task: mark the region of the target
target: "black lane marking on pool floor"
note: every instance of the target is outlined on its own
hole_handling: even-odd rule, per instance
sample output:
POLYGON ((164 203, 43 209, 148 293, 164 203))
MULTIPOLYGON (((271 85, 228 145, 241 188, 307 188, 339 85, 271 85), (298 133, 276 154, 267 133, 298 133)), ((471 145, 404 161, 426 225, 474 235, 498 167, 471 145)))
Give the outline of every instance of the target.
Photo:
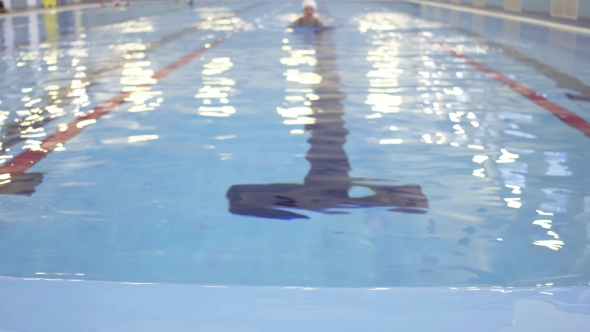
POLYGON ((314 92, 319 98, 308 99, 315 123, 305 125, 305 131, 312 134, 308 141, 310 145, 306 158, 311 167, 302 184, 291 183, 247 184, 233 185, 226 193, 229 203, 229 210, 232 214, 273 219, 310 219, 305 215, 291 210, 313 211, 328 214, 348 214, 347 209, 378 207, 385 207, 394 212, 427 214, 428 202, 419 185, 401 185, 371 184, 377 182, 385 183, 393 180, 351 178, 348 173, 352 170, 344 146, 348 132, 344 125, 344 107, 342 103, 348 96, 339 89, 343 85, 338 71, 335 44, 330 29, 316 34, 314 43, 317 63, 314 67, 314 72, 322 77, 322 81, 314 87, 314 92), (348 191, 354 187, 361 187, 369 190, 373 194, 363 197, 352 197, 348 191))

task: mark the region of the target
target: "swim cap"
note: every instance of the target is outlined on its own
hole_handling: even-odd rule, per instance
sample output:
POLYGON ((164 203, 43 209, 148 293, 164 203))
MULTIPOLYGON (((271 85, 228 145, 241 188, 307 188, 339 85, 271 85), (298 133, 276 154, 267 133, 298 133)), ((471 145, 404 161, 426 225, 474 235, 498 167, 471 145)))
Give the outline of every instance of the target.
POLYGON ((303 0, 302 7, 303 9, 307 7, 311 7, 315 10, 317 8, 317 4, 316 4, 315 0, 303 0))

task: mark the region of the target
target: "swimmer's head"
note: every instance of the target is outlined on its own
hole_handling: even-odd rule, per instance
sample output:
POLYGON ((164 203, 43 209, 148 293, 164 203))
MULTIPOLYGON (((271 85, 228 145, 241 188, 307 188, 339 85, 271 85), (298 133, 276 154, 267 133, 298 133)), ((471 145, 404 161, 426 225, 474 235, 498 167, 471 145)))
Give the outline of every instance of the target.
POLYGON ((302 4, 302 7, 304 16, 308 17, 312 17, 315 15, 315 11, 317 6, 315 1, 313 0, 304 0, 302 4))

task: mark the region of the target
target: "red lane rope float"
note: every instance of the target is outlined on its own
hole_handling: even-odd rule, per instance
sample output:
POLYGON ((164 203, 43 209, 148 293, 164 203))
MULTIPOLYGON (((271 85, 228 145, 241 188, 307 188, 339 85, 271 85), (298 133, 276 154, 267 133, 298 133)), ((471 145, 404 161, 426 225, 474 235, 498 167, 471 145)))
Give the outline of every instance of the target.
POLYGON ((437 45, 450 54, 465 61, 477 69, 487 74, 487 76, 495 80, 504 84, 514 91, 518 93, 554 115, 557 118, 570 127, 577 130, 586 136, 590 138, 590 123, 583 118, 571 111, 547 99, 540 94, 517 81, 510 79, 500 72, 493 69, 463 54, 456 51, 449 46, 439 42, 433 42, 437 45))

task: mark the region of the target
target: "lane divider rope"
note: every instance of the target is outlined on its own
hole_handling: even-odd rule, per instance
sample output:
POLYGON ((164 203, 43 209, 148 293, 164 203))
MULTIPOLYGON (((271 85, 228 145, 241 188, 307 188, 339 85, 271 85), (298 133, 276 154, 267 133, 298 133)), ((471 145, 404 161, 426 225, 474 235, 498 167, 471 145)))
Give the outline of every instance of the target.
POLYGON ((571 111, 549 100, 542 95, 518 82, 507 77, 503 74, 455 50, 449 46, 440 42, 433 42, 455 57, 463 60, 470 65, 483 72, 489 77, 507 86, 511 89, 533 102, 542 108, 548 111, 564 123, 570 127, 577 130, 586 136, 590 138, 590 123, 583 118, 571 111))

